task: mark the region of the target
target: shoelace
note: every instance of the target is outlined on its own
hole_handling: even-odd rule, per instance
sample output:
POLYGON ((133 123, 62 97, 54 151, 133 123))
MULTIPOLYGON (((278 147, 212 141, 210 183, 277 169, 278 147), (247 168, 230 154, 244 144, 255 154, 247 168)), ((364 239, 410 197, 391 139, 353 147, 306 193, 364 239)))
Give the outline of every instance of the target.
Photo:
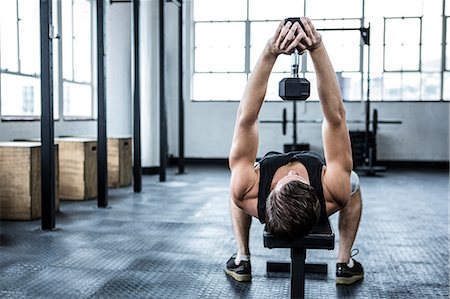
POLYGON ((359 253, 359 249, 355 248, 356 249, 352 249, 351 254, 351 258, 352 258, 358 254, 359 253))

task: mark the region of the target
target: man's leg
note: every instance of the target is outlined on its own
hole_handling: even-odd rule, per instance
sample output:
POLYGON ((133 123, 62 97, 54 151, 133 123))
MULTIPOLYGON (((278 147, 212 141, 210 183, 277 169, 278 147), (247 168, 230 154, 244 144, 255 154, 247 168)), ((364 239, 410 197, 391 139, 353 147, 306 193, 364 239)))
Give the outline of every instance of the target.
POLYGON ((234 235, 237 245, 237 255, 236 262, 238 265, 243 255, 250 256, 249 245, 249 234, 250 226, 253 219, 241 209, 230 199, 230 210, 231 216, 234 235))
POLYGON ((350 200, 344 209, 340 210, 339 219, 339 243, 338 256, 336 268, 336 284, 351 284, 364 278, 364 271, 362 265, 351 257, 351 251, 358 230, 362 209, 361 191, 359 189, 353 193, 350 200))
POLYGON ((232 221, 234 235, 237 245, 237 253, 231 257, 228 261, 226 265, 225 272, 234 279, 238 281, 247 281, 251 280, 251 269, 249 245, 249 232, 252 219, 251 216, 247 215, 243 210, 236 206, 234 202, 231 199, 230 204, 230 209, 232 221))
POLYGON ((339 245, 337 263, 348 263, 349 261, 352 248, 358 229, 362 211, 362 206, 361 191, 357 190, 351 197, 348 203, 344 209, 340 210, 339 215, 339 245))

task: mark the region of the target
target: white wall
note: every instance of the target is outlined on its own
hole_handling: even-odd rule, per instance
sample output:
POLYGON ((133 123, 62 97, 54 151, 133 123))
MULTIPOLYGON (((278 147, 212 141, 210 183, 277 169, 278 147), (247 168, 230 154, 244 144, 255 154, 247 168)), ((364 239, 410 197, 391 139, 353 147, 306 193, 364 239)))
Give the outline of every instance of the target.
POLYGON ((132 70, 131 66, 132 38, 132 5, 129 3, 121 3, 109 4, 109 1, 104 1, 107 2, 105 19, 106 31, 105 29, 106 75, 107 122, 107 136, 131 136, 132 132, 131 122, 132 112, 132 97, 131 76, 132 70))
MULTIPOLYGON (((380 124, 377 135, 378 149, 378 159, 389 161, 449 161, 449 103, 440 102, 434 103, 424 103, 378 102, 371 105, 377 109, 380 119, 389 120, 401 120, 403 124, 380 124)), ((226 158, 230 147, 237 103, 212 103, 186 102, 186 157, 211 158, 226 158)), ((283 151, 283 143, 292 143, 292 125, 288 125, 287 135, 283 136, 281 132, 281 124, 260 124, 260 143, 259 156, 270 150, 283 151)), ((311 149, 319 152, 323 151, 321 136, 321 124, 300 123, 297 128, 298 142, 310 143, 311 149)), ((286 103, 264 103, 259 120, 281 120, 283 107, 288 108, 288 118, 292 120, 292 104, 286 103)), ((321 119, 321 111, 318 102, 307 102, 297 106, 297 119, 308 120, 321 119)), ((364 107, 359 103, 346 103, 347 116, 348 120, 364 120, 364 107)), ((349 123, 349 130, 364 130, 364 124, 353 124, 349 123)))

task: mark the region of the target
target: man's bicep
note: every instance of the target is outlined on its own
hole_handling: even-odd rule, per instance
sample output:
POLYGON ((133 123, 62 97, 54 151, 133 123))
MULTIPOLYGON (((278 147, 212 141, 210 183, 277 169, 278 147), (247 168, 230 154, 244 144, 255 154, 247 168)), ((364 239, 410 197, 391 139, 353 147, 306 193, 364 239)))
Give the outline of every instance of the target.
POLYGON ((324 154, 327 165, 332 163, 336 165, 349 173, 352 168, 352 161, 351 146, 350 139, 347 126, 344 120, 339 126, 336 126, 328 123, 324 119, 323 126, 323 130, 322 134, 323 136, 324 154))
POLYGON ((351 191, 350 182, 350 176, 351 172, 348 171, 339 164, 337 163, 327 163, 327 165, 324 176, 324 187, 328 190, 332 197, 332 199, 340 208, 344 208, 350 198, 351 191))
POLYGON ((252 188, 256 178, 256 174, 254 170, 253 166, 247 163, 237 163, 232 169, 231 173, 230 190, 231 196, 234 202, 240 207, 241 207, 238 202, 242 201, 247 193, 252 188))
POLYGON ((248 124, 242 123, 239 119, 236 123, 232 144, 229 155, 230 169, 237 163, 246 163, 252 165, 256 161, 256 157, 258 145, 258 123, 248 124))

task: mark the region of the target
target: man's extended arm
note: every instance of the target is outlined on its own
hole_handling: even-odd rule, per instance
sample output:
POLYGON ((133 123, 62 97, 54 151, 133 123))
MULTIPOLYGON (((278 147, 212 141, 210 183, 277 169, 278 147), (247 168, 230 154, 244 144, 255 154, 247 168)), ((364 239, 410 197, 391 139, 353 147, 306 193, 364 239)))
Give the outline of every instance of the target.
POLYGON ((295 35, 299 27, 298 23, 293 24, 281 22, 277 29, 275 34, 267 43, 249 79, 238 109, 232 145, 230 150, 229 159, 230 168, 232 171, 232 191, 239 200, 252 186, 254 179, 251 174, 256 158, 258 143, 258 115, 264 101, 268 80, 274 65, 278 56, 283 53, 288 54, 295 48, 298 43, 300 38, 295 35))
POLYGON ((311 22, 306 18, 301 18, 308 36, 315 36, 319 41, 314 48, 309 50, 311 58, 313 62, 316 74, 319 97, 324 117, 322 132, 323 136, 324 152, 327 165, 326 175, 324 177, 325 185, 332 195, 336 202, 341 207, 345 205, 350 196, 350 188, 349 179, 352 168, 352 163, 351 148, 344 106, 335 72, 321 39, 311 22))

